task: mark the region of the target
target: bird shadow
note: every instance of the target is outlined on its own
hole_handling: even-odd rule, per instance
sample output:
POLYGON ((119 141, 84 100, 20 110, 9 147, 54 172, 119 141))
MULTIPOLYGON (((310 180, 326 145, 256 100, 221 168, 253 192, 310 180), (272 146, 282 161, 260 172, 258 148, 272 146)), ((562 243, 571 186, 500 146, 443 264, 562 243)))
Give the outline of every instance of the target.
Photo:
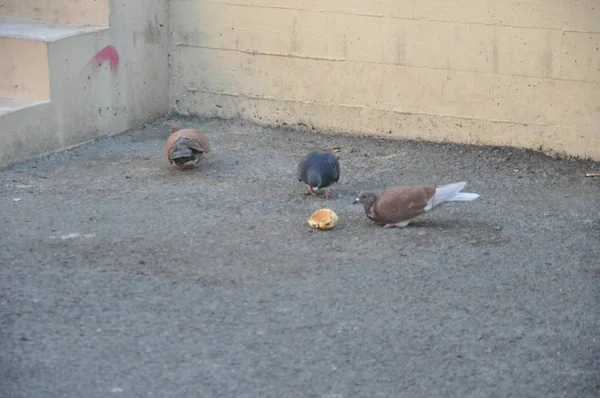
POLYGON ((433 228, 447 230, 457 230, 474 229, 495 231, 497 227, 490 224, 491 223, 476 220, 454 219, 445 218, 439 219, 418 219, 411 222, 406 228, 413 228, 417 229, 424 228, 433 228))

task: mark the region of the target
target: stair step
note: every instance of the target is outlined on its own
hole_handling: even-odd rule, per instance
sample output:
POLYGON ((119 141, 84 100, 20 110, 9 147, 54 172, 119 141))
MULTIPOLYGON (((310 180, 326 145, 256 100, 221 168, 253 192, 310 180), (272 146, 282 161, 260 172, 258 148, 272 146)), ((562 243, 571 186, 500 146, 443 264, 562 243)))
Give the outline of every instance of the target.
POLYGON ((50 100, 50 76, 48 47, 50 43, 88 33, 108 30, 108 27, 98 27, 66 25, 34 20, 8 17, 0 17, 0 64, 0 97, 14 97, 27 100, 42 101, 50 100))
POLYGON ((50 42, 73 36, 84 33, 96 32, 107 29, 107 27, 97 26, 68 25, 36 20, 2 16, 0 19, 0 37, 5 37, 34 40, 45 42, 50 42))
POLYGON ((6 114, 24 109, 30 107, 39 105, 48 102, 46 101, 33 101, 10 97, 0 97, 0 116, 6 114))
POLYGON ((20 18, 26 18, 64 24, 94 25, 107 27, 109 25, 110 9, 110 0, 3 0, 0 8, 0 12, 5 16, 20 18))
POLYGON ((50 152, 61 146, 61 136, 56 121, 56 112, 50 101, 29 101, 12 98, 0 98, 0 143, 0 168, 31 157, 50 152))

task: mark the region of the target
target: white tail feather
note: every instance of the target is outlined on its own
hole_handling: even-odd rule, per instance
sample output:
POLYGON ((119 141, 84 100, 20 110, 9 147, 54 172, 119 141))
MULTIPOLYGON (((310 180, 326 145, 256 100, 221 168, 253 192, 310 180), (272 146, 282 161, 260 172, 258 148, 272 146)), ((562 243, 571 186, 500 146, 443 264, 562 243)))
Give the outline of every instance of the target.
POLYGON ((458 182, 437 187, 434 195, 429 201, 425 209, 427 211, 446 202, 457 201, 471 201, 476 199, 481 195, 473 193, 461 193, 460 191, 465 188, 467 182, 458 182))
POLYGON ((449 201, 471 201, 476 199, 480 197, 480 195, 475 193, 457 193, 445 200, 448 202, 449 201))

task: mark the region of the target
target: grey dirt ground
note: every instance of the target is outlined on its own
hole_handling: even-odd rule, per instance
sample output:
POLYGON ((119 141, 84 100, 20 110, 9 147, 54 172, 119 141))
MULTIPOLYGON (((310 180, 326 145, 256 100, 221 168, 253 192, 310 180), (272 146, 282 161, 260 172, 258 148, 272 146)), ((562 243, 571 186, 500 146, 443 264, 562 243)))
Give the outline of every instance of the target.
POLYGON ((361 138, 264 128, 237 121, 183 119, 184 124, 202 128, 212 142, 213 151, 198 169, 181 173, 166 163, 163 146, 170 120, 161 119, 142 129, 0 171, 0 395, 4 397, 330 397, 600 397, 600 179, 583 177, 586 172, 600 170, 599 163, 553 159, 529 151, 361 138), (359 190, 414 183, 440 184, 468 180, 467 191, 482 195, 476 202, 450 204, 421 218, 414 227, 388 231, 372 224, 352 201, 359 190), (307 151, 340 147, 341 179, 330 200, 303 196, 304 188, 295 178, 296 163, 307 151), (334 231, 311 231, 305 219, 319 207, 331 207, 342 219, 334 231))

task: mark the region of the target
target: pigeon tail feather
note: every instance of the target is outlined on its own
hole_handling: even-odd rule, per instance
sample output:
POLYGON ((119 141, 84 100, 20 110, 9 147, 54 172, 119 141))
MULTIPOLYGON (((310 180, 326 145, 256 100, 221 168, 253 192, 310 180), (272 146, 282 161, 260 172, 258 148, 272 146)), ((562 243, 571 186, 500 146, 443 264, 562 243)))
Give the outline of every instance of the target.
POLYGON ((436 187, 436 192, 433 196, 429 201, 425 209, 427 211, 446 202, 457 201, 471 201, 476 199, 480 196, 478 194, 470 193, 461 193, 460 191, 465 188, 467 182, 457 182, 459 183, 454 183, 436 187))
POLYGON ((446 199, 447 203, 449 201, 471 201, 476 199, 480 197, 480 195, 475 193, 465 193, 459 192, 450 197, 450 198, 446 199))

